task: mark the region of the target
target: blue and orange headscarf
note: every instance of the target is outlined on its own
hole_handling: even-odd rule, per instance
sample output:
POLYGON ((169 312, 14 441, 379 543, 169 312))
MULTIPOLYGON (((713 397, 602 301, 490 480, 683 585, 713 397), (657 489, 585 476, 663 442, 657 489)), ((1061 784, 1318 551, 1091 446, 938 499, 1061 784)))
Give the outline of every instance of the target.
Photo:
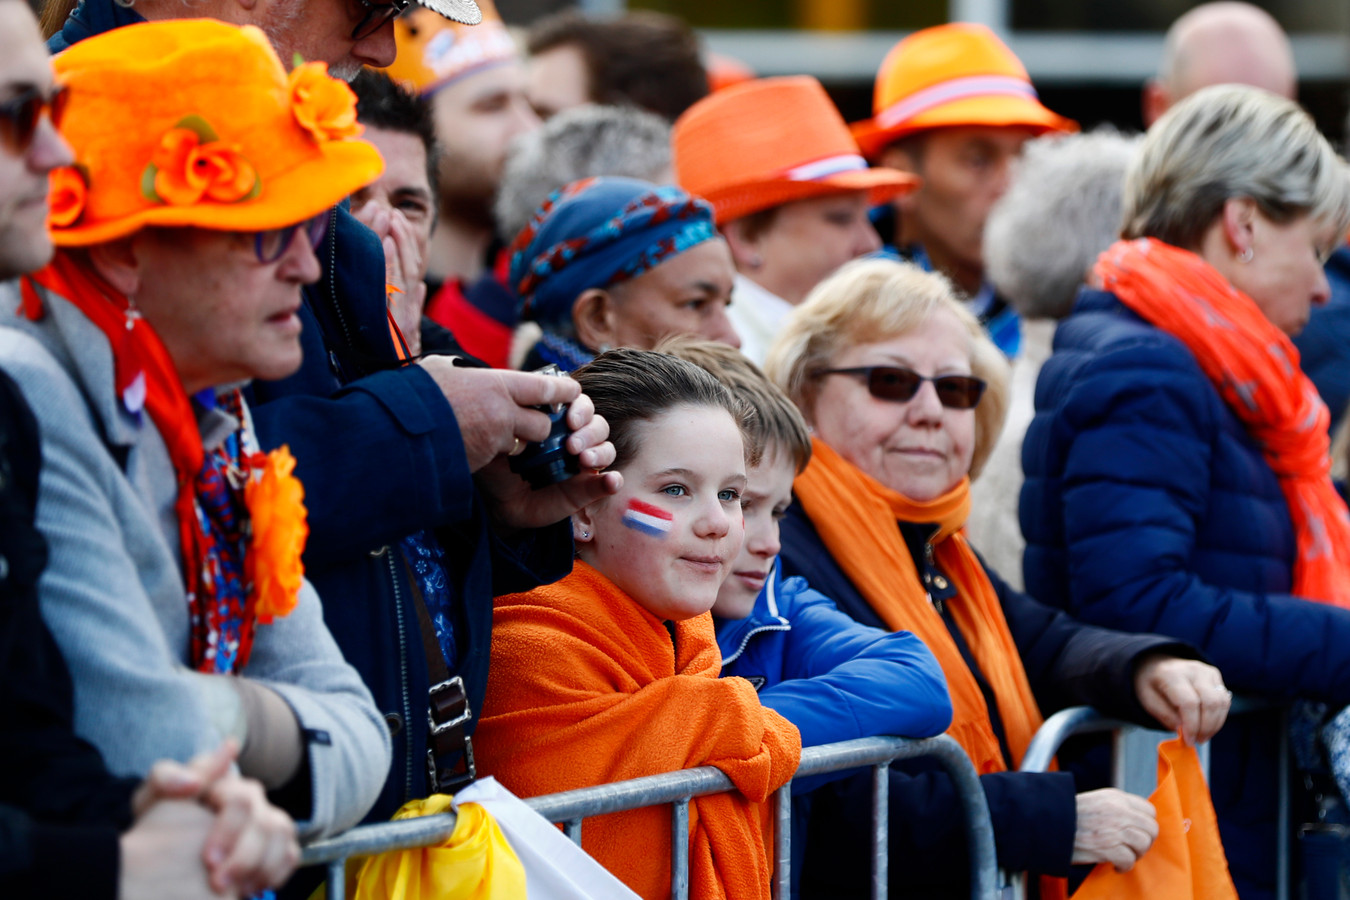
POLYGON ((710 205, 675 186, 659 186, 632 178, 602 177, 579 180, 554 193, 533 215, 511 246, 510 283, 523 302, 522 319, 537 321, 544 332, 544 346, 568 370, 588 361, 590 350, 576 343, 571 311, 576 300, 586 289, 604 289, 633 279, 693 247, 718 237, 710 205))

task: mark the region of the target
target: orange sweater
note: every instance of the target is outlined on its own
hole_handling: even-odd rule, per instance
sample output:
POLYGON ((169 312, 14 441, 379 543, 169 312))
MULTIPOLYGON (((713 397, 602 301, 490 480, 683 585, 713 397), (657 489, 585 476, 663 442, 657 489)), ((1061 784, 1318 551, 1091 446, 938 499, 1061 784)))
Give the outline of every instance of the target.
MULTIPOLYGON (((474 739, 480 774, 492 774, 517 795, 528 797, 704 765, 715 765, 729 776, 740 791, 695 799, 690 808, 690 887, 693 900, 768 900, 771 869, 771 793, 791 778, 800 758, 800 737, 795 726, 761 704, 751 684, 739 678, 719 679, 720 659, 709 614, 676 624, 674 648, 665 626, 593 568, 578 561, 572 574, 559 583, 496 599, 489 682, 483 711, 474 739)), ((645 899, 667 898, 670 885, 670 810, 660 806, 588 819, 583 829, 583 848, 645 899)))

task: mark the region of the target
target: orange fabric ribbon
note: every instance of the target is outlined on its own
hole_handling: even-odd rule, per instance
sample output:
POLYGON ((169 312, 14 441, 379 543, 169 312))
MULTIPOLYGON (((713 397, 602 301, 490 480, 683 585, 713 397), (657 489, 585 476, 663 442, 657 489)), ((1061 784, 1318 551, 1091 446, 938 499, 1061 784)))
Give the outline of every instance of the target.
POLYGON ((1158 747, 1158 787, 1149 798, 1156 810, 1160 836, 1129 872, 1118 872, 1110 863, 1099 864, 1075 893, 1072 900, 1220 900, 1239 900, 1226 861, 1211 798, 1195 749, 1174 738, 1158 747))
POLYGON ((984 697, 941 616, 929 600, 897 522, 937 524, 938 532, 932 540, 936 561, 958 589, 959 595, 949 608, 996 698, 1015 766, 1043 721, 993 586, 962 532, 970 508, 969 481, 965 479, 943 496, 926 503, 915 502, 880 484, 816 439, 810 464, 793 485, 797 497, 832 557, 891 630, 911 630, 934 652, 946 677, 954 708, 953 722, 947 733, 962 745, 980 774, 1005 771, 1007 766, 992 726, 984 697))
POLYGON ((1100 256, 1094 270, 1104 288, 1148 322, 1179 339, 1189 350, 1230 409, 1237 415, 1261 449, 1265 461, 1276 474, 1290 511, 1297 539, 1298 555, 1294 569, 1294 594, 1350 608, 1350 513, 1330 480, 1329 413, 1310 379, 1299 368, 1299 354, 1291 340, 1271 323, 1252 299, 1239 291, 1198 255, 1152 239, 1118 242, 1100 256))
MULTIPOLYGON (((674 646, 665 626, 595 569, 578 560, 572 573, 559 583, 496 599, 488 688, 474 742, 479 772, 496 776, 511 792, 527 797, 705 765, 716 766, 729 776, 739 791, 696 798, 690 804, 690 896, 696 900, 768 900, 770 895, 772 823, 770 794, 792 777, 800 757, 800 736, 794 725, 761 705, 753 687, 742 678, 719 679, 721 660, 709 614, 674 624, 674 646)), ((663 805, 587 819, 583 832, 583 848, 643 898, 666 898, 670 890, 670 811, 663 805)))

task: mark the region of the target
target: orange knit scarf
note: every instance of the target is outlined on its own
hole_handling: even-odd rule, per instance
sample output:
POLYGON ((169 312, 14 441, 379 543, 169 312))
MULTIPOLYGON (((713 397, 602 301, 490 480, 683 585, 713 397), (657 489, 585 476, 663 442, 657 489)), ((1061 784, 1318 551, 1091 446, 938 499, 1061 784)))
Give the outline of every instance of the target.
POLYGON ((1329 413, 1310 379, 1300 370, 1298 349, 1265 316, 1254 301, 1233 287, 1221 274, 1195 254, 1152 239, 1118 242, 1100 256, 1095 270, 1103 286, 1143 319, 1184 342, 1229 408, 1240 418, 1279 480, 1294 526, 1298 547, 1293 589, 1298 596, 1350 607, 1350 513, 1329 479, 1329 413))
POLYGON ((911 630, 933 651, 943 669, 954 706, 953 722, 947 733, 961 744, 981 774, 1007 770, 982 692, 943 620, 928 598, 897 522, 933 523, 940 529, 932 541, 937 562, 959 591, 949 607, 996 699, 1014 766, 1019 763, 1042 718, 992 584, 962 533, 970 505, 968 479, 932 502, 915 502, 885 487, 848 462, 820 440, 814 440, 811 463, 794 484, 795 495, 836 562, 891 630, 911 630))

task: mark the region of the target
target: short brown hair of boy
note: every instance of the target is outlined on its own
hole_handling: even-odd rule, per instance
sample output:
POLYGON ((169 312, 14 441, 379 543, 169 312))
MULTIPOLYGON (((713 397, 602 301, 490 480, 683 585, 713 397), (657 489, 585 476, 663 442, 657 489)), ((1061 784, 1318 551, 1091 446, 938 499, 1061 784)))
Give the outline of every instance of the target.
POLYGON ((810 432, 802 414, 782 390, 772 383, 756 365, 739 351, 725 344, 684 336, 675 336, 662 341, 656 349, 695 364, 708 372, 736 396, 753 406, 757 415, 748 425, 753 441, 760 446, 761 454, 767 459, 775 449, 785 453, 794 461, 797 473, 804 471, 810 460, 812 449, 810 432))
POLYGON ((637 453, 641 444, 640 423, 649 422, 673 408, 683 405, 715 407, 726 410, 736 423, 743 439, 747 466, 757 465, 760 460, 760 448, 751 429, 756 410, 699 366, 666 353, 625 348, 617 348, 603 353, 571 374, 594 404, 597 413, 605 418, 610 428, 609 438, 617 454, 611 469, 621 470, 637 453))

